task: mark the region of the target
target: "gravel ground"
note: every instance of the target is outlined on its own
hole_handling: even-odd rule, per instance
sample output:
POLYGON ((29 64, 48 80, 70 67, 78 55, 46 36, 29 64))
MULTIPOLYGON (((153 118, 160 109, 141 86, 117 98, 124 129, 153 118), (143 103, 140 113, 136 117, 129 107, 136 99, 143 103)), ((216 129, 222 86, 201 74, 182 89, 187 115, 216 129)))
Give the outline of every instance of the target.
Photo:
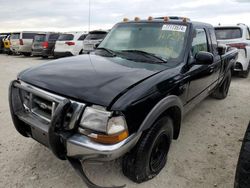
MULTIPOLYGON (((243 79, 234 77, 230 89, 228 98, 224 100, 216 100, 209 97, 191 111, 184 119, 179 139, 173 142, 169 155, 168 164, 157 177, 150 181, 139 185, 132 182, 122 175, 120 164, 121 160, 100 164, 86 164, 85 168, 91 180, 100 185, 121 185, 126 184, 128 188, 138 187, 161 188, 165 187, 176 188, 207 188, 211 187, 232 188, 234 179, 235 170, 242 139, 250 117, 250 98, 249 83, 250 79, 243 79)), ((60 161, 46 148, 31 139, 25 138, 18 134, 13 125, 10 117, 8 103, 8 86, 10 81, 16 78, 17 73, 28 67, 44 63, 48 61, 33 57, 12 56, 0 55, 0 152, 0 187, 29 187, 60 188, 64 187, 71 188, 85 187, 81 180, 76 174, 67 161, 60 161)))

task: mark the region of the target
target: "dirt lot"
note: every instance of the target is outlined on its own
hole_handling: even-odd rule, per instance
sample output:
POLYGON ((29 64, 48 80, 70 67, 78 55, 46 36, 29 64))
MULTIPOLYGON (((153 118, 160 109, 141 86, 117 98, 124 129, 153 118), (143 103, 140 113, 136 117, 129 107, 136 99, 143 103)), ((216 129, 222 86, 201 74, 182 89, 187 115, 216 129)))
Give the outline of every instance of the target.
MULTIPOLYGON (((240 140, 243 136, 245 130, 250 119, 250 96, 249 85, 250 79, 244 79, 233 77, 229 95, 226 100, 217 100, 208 98, 200 104, 185 117, 182 127, 181 134, 179 140, 174 141, 168 159, 168 164, 156 178, 148 182, 138 185, 132 182, 122 175, 120 164, 121 160, 102 164, 87 164, 86 167, 88 174, 93 181, 101 185, 120 185, 127 184, 128 188, 139 187, 152 187, 187 188, 197 188, 218 187, 229 188, 233 187, 235 169, 241 144, 240 140)), ((48 61, 32 57, 12 56, 0 55, 0 158, 0 187, 46 187, 60 188, 65 187, 72 188, 85 187, 81 180, 75 173, 67 161, 60 161, 47 149, 36 142, 30 139, 25 138, 18 134, 11 121, 8 105, 8 88, 9 82, 15 78, 18 72, 28 67, 44 63, 48 61)))

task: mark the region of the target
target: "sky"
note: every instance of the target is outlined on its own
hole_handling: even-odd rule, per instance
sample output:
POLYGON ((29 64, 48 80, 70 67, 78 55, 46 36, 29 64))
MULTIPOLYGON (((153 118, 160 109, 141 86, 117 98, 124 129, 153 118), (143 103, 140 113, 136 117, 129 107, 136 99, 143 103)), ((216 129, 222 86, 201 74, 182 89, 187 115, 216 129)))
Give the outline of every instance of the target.
MULTIPOLYGON (((224 25, 242 23, 250 25, 250 0, 168 0, 90 0, 90 30, 99 29, 110 29, 116 23, 122 21, 124 17, 132 19, 137 16, 143 19, 147 18, 150 16, 156 17, 163 16, 183 16, 188 17, 192 20, 206 22, 215 25, 219 24, 224 25)), ((63 32, 68 31, 88 31, 89 19, 89 0, 7 0, 0 0, 0 32, 27 31, 59 31, 63 32)))

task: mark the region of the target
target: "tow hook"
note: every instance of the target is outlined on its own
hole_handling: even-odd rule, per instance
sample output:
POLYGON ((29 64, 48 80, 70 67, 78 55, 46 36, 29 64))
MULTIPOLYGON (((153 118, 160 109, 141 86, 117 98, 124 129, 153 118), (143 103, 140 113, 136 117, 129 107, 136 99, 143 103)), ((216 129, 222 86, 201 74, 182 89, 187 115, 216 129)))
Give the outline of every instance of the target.
POLYGON ((74 158, 68 157, 67 158, 68 160, 71 165, 75 170, 76 172, 81 178, 87 186, 89 188, 122 188, 126 187, 126 185, 118 186, 107 187, 99 186, 93 183, 87 176, 83 169, 82 165, 83 165, 85 161, 83 159, 81 164, 80 160, 74 158))

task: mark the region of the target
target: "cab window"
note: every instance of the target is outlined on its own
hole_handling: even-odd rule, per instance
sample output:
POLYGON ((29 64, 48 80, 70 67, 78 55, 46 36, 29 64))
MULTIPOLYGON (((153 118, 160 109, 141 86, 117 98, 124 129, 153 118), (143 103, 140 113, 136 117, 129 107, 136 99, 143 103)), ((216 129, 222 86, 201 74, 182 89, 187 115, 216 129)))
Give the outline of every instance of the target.
POLYGON ((196 29, 195 28, 194 33, 193 39, 191 52, 193 57, 199 52, 202 51, 208 51, 208 45, 206 33, 204 29, 196 29))

